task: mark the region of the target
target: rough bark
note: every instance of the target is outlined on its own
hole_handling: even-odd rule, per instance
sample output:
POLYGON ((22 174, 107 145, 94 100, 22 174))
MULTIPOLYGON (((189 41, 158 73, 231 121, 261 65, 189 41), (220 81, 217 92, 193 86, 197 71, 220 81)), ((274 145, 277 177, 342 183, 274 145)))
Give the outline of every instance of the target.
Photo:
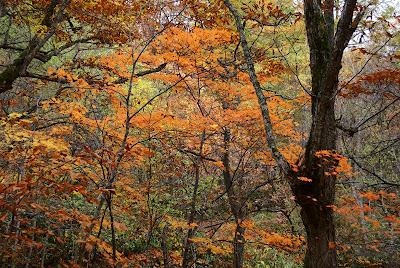
POLYGON ((349 0, 345 2, 335 34, 333 30, 334 26, 332 18, 333 8, 329 7, 322 10, 321 1, 312 0, 304 2, 304 9, 308 42, 310 50, 310 64, 312 79, 312 123, 309 138, 307 143, 304 161, 300 167, 300 175, 313 180, 308 184, 292 178, 291 187, 298 203, 301 207, 301 217, 307 233, 307 251, 305 261, 305 267, 338 267, 336 249, 329 244, 335 242, 335 229, 333 217, 333 211, 330 205, 334 204, 336 177, 329 172, 337 163, 332 159, 328 164, 314 154, 321 150, 335 151, 338 134, 336 129, 335 114, 335 101, 338 84, 338 80, 343 53, 353 33, 363 14, 359 13, 353 20, 353 14, 356 4, 356 0, 349 0))

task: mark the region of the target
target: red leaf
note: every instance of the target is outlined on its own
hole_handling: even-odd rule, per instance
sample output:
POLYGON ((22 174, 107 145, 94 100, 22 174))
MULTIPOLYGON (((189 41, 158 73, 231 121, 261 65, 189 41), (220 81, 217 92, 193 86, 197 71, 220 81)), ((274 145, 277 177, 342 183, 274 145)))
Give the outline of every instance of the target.
POLYGON ((91 252, 93 250, 93 246, 89 243, 86 243, 85 248, 87 251, 91 252))
POLYGON ((400 220, 396 219, 392 216, 387 216, 382 218, 385 219, 389 221, 399 223, 400 221, 400 220))
POLYGON ((6 213, 1 216, 0 217, 0 222, 2 222, 6 219, 7 215, 7 213, 6 213))

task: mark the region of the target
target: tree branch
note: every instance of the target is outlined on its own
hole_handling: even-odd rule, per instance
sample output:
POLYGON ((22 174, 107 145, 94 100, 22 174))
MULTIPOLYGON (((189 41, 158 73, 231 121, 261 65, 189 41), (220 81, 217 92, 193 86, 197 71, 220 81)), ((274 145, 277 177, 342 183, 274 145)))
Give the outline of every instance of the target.
POLYGON ((54 35, 58 23, 62 21, 64 9, 70 4, 71 0, 65 0, 58 9, 57 13, 53 19, 51 18, 55 12, 56 7, 59 1, 53 0, 50 4, 45 15, 45 17, 42 22, 42 26, 43 25, 51 28, 43 38, 37 35, 34 36, 24 51, 22 51, 18 58, 0 74, 0 93, 2 93, 12 89, 13 82, 18 78, 22 76, 27 71, 28 67, 32 61, 36 56, 47 41, 54 35))
POLYGON ((348 157, 361 169, 372 175, 376 178, 383 183, 391 186, 400 187, 400 184, 398 184, 390 182, 387 181, 380 176, 374 172, 364 167, 357 161, 356 161, 354 157, 350 156, 348 157))
POLYGON ((155 68, 143 71, 135 74, 136 77, 139 77, 147 75, 152 73, 159 72, 164 69, 167 65, 169 63, 164 63, 155 68))
POLYGON ((241 17, 237 11, 230 2, 229 0, 223 0, 225 6, 229 9, 235 20, 238 33, 240 37, 242 47, 248 70, 249 76, 256 94, 261 111, 263 119, 265 132, 266 132, 268 147, 270 150, 273 157, 284 174, 288 172, 291 166, 277 148, 269 112, 268 106, 260 84, 257 77, 255 70, 254 63, 252 59, 251 54, 244 31, 244 28, 241 21, 241 17))

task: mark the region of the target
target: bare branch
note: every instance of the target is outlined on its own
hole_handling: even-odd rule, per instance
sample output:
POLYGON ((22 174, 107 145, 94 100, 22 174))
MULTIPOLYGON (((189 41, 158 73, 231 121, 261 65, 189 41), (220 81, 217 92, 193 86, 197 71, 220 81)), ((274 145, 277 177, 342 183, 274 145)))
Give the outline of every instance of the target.
POLYGON ((164 69, 167 65, 167 63, 164 63, 155 68, 143 71, 135 74, 135 76, 139 77, 147 75, 152 73, 159 72, 164 69))

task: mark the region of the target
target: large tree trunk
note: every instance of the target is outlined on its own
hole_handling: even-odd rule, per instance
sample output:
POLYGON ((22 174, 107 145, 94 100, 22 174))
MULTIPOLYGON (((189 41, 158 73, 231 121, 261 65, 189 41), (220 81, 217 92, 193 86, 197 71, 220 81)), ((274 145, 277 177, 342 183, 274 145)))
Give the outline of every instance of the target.
POLYGON ((297 201, 301 207, 301 217, 307 233, 307 251, 305 261, 305 267, 338 267, 335 245, 335 229, 331 205, 335 202, 335 195, 336 175, 332 175, 332 170, 337 164, 333 157, 322 159, 315 155, 318 151, 327 150, 334 153, 336 149, 337 131, 335 117, 335 103, 338 86, 338 80, 343 53, 353 33, 363 14, 359 12, 353 21, 353 14, 356 4, 356 0, 346 0, 335 34, 334 30, 333 9, 333 1, 327 1, 327 8, 322 8, 320 0, 304 0, 304 9, 308 42, 310 50, 310 64, 312 79, 312 123, 308 142, 307 142, 304 162, 300 164, 300 171, 296 176, 305 176, 313 181, 305 182, 298 180, 293 175, 291 186, 297 201))
POLYGON ((336 177, 323 175, 319 171, 325 170, 322 168, 317 168, 313 171, 307 170, 300 175, 312 179, 312 182, 303 182, 299 180, 294 176, 291 184, 293 192, 296 198, 296 202, 301 206, 301 218, 307 234, 307 250, 304 263, 306 267, 337 267, 337 256, 335 246, 335 227, 333 217, 333 211, 330 205, 334 202, 335 186, 336 177))
MULTIPOLYGON (((313 93, 321 96, 313 98, 312 115, 312 125, 309 139, 307 144, 304 162, 300 166, 300 171, 296 174, 291 174, 291 186, 297 202, 301 207, 301 216, 307 235, 307 249, 305 261, 305 267, 337 267, 337 257, 336 250, 333 245, 335 241, 335 230, 333 216, 333 211, 330 205, 334 204, 335 192, 336 176, 331 174, 337 163, 333 157, 323 158, 318 158, 315 153, 322 150, 327 150, 333 152, 336 148, 337 135, 334 110, 335 98, 335 94, 337 87, 337 81, 332 83, 327 83, 333 85, 329 89, 321 87, 313 89, 313 93), (296 179, 301 176, 313 180, 310 182, 306 182, 296 179)), ((321 84, 319 81, 314 84, 321 84)))
POLYGON ((302 208, 301 215, 303 223, 306 229, 307 237, 307 251, 304 263, 304 267, 337 267, 337 258, 336 249, 330 246, 330 242, 335 241, 335 230, 333 218, 333 212, 331 208, 323 208, 318 205, 310 204, 306 210, 303 206, 302 208))
POLYGON ((334 104, 335 100, 334 97, 324 103, 319 100, 313 103, 317 107, 313 108, 313 122, 309 141, 308 141, 304 163, 300 167, 300 172, 292 176, 291 186, 297 202, 301 207, 301 216, 307 235, 307 249, 305 261, 305 267, 337 267, 337 257, 336 250, 333 245, 335 241, 335 229, 333 217, 333 211, 330 205, 334 204, 335 192, 336 176, 331 174, 336 162, 333 157, 326 159, 316 157, 315 153, 321 150, 335 151, 337 135, 334 116, 334 104), (300 176, 313 180, 310 182, 305 182, 296 178, 300 176))

